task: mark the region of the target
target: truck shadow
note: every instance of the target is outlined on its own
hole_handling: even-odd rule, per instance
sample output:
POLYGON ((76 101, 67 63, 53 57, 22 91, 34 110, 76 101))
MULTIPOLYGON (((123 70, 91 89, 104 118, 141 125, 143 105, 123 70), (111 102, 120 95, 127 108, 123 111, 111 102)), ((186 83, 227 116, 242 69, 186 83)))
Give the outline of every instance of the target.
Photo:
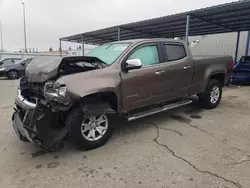
MULTIPOLYGON (((160 125, 164 124, 166 126, 172 122, 180 117, 181 119, 178 121, 186 120, 191 121, 193 120, 177 115, 181 113, 187 114, 185 116, 190 116, 200 114, 203 110, 199 106, 198 101, 195 100, 192 104, 186 105, 186 106, 153 115, 146 117, 130 122, 123 118, 114 117, 113 121, 114 125, 114 129, 113 134, 109 141, 103 146, 94 150, 93 152, 97 152, 101 150, 106 147, 111 148, 116 151, 117 144, 125 144, 129 143, 136 142, 136 139, 138 138, 142 141, 147 141, 148 138, 141 137, 140 134, 144 133, 144 134, 155 129, 156 134, 156 129, 155 124, 160 125), (137 138, 134 138, 136 135, 137 138)), ((39 156, 48 155, 53 155, 61 157, 65 157, 74 153, 85 152, 89 152, 81 148, 76 144, 75 140, 71 138, 67 138, 64 142, 64 147, 59 150, 55 152, 47 152, 41 149, 37 146, 25 146, 26 150, 30 150, 26 147, 29 147, 31 151, 31 158, 35 158, 39 156)), ((153 139, 154 135, 149 139, 153 139)))
MULTIPOLYGON (((171 123, 173 119, 176 120, 178 116, 181 117, 179 114, 185 114, 186 118, 185 119, 189 121, 193 121, 191 119, 193 116, 194 118, 199 116, 200 117, 196 119, 198 119, 202 118, 199 114, 204 111, 200 107, 197 100, 196 99, 193 103, 185 106, 174 109, 149 116, 130 122, 129 122, 124 119, 120 119, 116 120, 116 122, 113 137, 114 139, 122 135, 125 137, 134 131, 152 129, 152 127, 155 127, 154 124, 158 125, 171 123)), ((178 120, 181 121, 183 120, 178 120)), ((112 137, 111 140, 112 142, 112 137)))
MULTIPOLYGON (((156 132, 156 128, 154 124, 160 125, 164 125, 166 126, 176 120, 180 122, 188 121, 191 122, 193 117, 198 119, 203 118, 199 114, 204 111, 199 107, 199 101, 193 100, 195 101, 191 104, 175 109, 153 115, 146 117, 130 122, 123 118, 115 117, 114 118, 112 123, 114 123, 114 129, 113 134, 109 141, 103 147, 111 147, 115 149, 118 143, 125 144, 129 142, 132 142, 137 139, 133 137, 136 136, 141 140, 149 138, 139 138, 142 131, 145 134, 155 128, 155 134, 156 132), (185 117, 180 116, 179 114, 184 114, 185 117)), ((85 151, 77 146, 72 139, 67 139, 65 142, 65 148, 62 150, 68 150, 68 152, 74 150, 78 150, 85 151)), ((98 151, 98 148, 95 150, 98 151)))
POLYGON ((1 76, 0 81, 2 81, 11 80, 6 77, 2 77, 1 76))

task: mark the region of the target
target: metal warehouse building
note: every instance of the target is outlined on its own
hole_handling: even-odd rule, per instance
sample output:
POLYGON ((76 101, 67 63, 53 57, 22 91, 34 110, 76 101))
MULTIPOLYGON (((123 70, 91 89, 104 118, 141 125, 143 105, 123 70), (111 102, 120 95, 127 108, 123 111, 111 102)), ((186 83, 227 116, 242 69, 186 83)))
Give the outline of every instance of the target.
MULTIPOLYGON (((193 47, 191 47, 191 50, 194 55, 230 55, 234 57, 236 49, 236 45, 235 47, 237 37, 237 33, 225 33, 221 34, 208 35, 198 36, 194 36, 189 38, 190 43, 194 42, 199 41, 199 43, 193 47)), ((250 33, 246 31, 242 32, 241 33, 239 43, 238 56, 237 61, 242 56, 246 55, 250 55, 250 44, 246 42, 250 40, 249 39, 250 33)))

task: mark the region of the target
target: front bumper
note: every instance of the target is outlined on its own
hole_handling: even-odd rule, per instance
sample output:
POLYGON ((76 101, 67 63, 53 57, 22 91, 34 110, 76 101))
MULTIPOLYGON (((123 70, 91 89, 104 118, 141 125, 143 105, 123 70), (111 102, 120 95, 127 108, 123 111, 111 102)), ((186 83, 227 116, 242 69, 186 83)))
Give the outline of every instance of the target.
POLYGON ((0 77, 6 77, 6 72, 4 71, 0 71, 0 77))
POLYGON ((29 142, 27 141, 33 142, 33 141, 30 137, 26 129, 24 129, 23 122, 21 118, 20 117, 18 112, 14 112, 12 116, 13 127, 16 133, 20 139, 21 140, 25 142, 29 142))
POLYGON ((32 103, 25 99, 21 94, 21 90, 19 89, 18 89, 16 98, 15 99, 15 104, 23 109, 27 110, 30 109, 34 109, 36 108, 36 104, 34 103, 32 103))
POLYGON ((32 142, 37 144, 44 149, 51 151, 53 151, 57 149, 61 146, 61 142, 66 135, 68 131, 65 126, 60 125, 58 120, 60 116, 60 112, 56 113, 52 112, 52 108, 49 108, 38 103, 36 104, 30 102, 25 99, 21 94, 20 90, 18 90, 18 94, 15 99, 15 103, 17 107, 14 112, 12 118, 13 127, 20 140, 32 142))

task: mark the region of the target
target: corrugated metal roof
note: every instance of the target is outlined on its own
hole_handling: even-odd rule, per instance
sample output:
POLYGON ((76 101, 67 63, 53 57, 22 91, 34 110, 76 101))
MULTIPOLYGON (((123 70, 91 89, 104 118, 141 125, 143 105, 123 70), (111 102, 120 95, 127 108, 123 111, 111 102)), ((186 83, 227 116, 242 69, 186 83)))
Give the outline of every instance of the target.
POLYGON ((189 36, 204 35, 211 34, 224 33, 238 31, 245 31, 250 30, 250 0, 242 0, 244 1, 239 1, 220 5, 196 10, 172 15, 142 21, 119 25, 94 31, 79 34, 61 38, 61 40, 66 41, 77 42, 81 42, 83 37, 85 43, 94 44, 102 44, 108 42, 117 41, 118 32, 118 28, 120 28, 120 39, 123 40, 138 38, 149 38, 162 37, 166 38, 181 37, 185 36, 186 26, 186 18, 188 14, 190 17, 189 36))

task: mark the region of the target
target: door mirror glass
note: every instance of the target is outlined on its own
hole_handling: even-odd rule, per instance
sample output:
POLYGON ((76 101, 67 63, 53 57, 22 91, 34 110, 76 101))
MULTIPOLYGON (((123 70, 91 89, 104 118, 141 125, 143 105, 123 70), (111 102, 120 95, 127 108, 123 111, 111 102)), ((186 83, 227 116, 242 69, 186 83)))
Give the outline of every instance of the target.
POLYGON ((142 63, 140 59, 131 59, 126 61, 126 66, 125 68, 128 72, 128 70, 139 69, 142 67, 142 63))

